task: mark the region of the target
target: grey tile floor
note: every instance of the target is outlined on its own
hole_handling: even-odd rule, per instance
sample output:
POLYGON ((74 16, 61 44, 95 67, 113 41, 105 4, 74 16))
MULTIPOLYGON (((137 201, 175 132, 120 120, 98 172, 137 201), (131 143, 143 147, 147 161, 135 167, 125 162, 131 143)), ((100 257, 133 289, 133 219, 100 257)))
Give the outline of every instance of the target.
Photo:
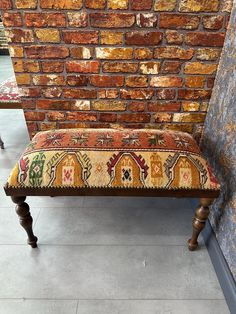
POLYGON ((229 312, 207 251, 201 240, 201 250, 192 253, 187 250, 186 242, 191 232, 192 211, 189 199, 138 198, 92 197, 62 197, 50 198, 28 197, 34 219, 35 234, 39 237, 39 248, 34 250, 25 244, 26 237, 18 222, 11 200, 5 196, 2 187, 11 169, 27 143, 29 141, 22 110, 0 110, 0 131, 5 142, 6 149, 0 153, 0 314, 137 314, 225 314, 229 312))

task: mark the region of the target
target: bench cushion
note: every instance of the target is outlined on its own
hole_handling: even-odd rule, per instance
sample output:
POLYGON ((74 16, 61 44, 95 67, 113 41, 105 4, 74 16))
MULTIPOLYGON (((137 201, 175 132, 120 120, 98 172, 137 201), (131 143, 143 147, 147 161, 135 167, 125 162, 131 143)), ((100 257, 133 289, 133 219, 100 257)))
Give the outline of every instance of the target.
POLYGON ((8 187, 21 188, 46 188, 50 187, 59 188, 65 187, 78 188, 86 187, 91 188, 139 188, 176 190, 177 189, 218 190, 220 187, 207 162, 202 155, 196 142, 189 134, 180 132, 152 130, 104 129, 70 129, 66 130, 60 130, 41 132, 36 135, 28 146, 13 170, 8 181, 8 187))

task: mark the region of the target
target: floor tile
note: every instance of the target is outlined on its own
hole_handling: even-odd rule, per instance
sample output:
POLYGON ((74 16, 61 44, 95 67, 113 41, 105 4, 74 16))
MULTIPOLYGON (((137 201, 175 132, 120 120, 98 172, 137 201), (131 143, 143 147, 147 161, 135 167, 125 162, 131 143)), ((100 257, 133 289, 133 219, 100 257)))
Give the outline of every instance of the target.
POLYGON ((52 300, 0 300, 0 313, 5 314, 76 314, 77 302, 76 300, 56 300, 58 301, 52 300))
MULTIPOLYGON (((95 208, 79 207, 79 205, 75 208, 54 208, 42 208, 36 225, 35 232, 43 244, 84 244, 94 244, 107 245, 105 244, 145 245, 149 244, 156 245, 185 245, 192 232, 192 223, 193 213, 190 206, 182 209, 179 205, 174 209, 170 206, 166 208, 159 207, 162 205, 144 208, 139 206, 139 197, 133 200, 133 208, 128 206, 118 206, 119 201, 115 202, 109 208, 109 200, 106 201, 103 208, 95 208)), ((145 201, 149 202, 148 197, 145 201)))
POLYGON ((196 299, 223 299, 223 295, 215 274, 213 268, 209 267, 210 261, 207 251, 203 248, 196 252, 189 252, 186 247, 178 246, 147 246, 143 247, 129 246, 42 246, 35 250, 24 246, 0 246, 1 267, 5 271, 0 273, 0 298, 37 298, 60 299, 196 299))
POLYGON ((103 301, 99 300, 89 301, 85 300, 81 300, 79 303, 77 314, 90 314, 94 313, 99 314, 200 314, 229 314, 229 311, 224 301, 220 300, 202 300, 198 301, 192 300, 147 300, 148 301, 138 300, 133 301, 127 300, 113 300, 111 301, 107 300, 103 301))

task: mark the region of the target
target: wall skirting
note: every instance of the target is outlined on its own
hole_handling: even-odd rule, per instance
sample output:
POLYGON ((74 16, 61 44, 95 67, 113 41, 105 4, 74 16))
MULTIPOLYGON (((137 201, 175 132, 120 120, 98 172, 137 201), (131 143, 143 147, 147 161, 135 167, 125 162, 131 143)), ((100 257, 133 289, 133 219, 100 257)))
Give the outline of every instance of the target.
MULTIPOLYGON (((214 268, 220 284, 230 311, 232 314, 235 313, 236 305, 236 283, 233 277, 228 265, 224 257, 214 232, 209 221, 207 221, 206 226, 202 234, 204 241, 206 246, 214 268)), ((195 209, 198 205, 198 202, 195 199, 192 203, 195 209)))

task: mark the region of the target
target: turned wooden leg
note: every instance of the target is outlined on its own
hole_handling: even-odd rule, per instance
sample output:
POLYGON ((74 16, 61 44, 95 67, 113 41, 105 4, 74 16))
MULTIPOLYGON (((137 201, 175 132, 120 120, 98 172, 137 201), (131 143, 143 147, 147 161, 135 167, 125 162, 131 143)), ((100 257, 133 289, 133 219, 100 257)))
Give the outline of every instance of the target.
POLYGON ((33 221, 32 217, 30 213, 29 206, 26 202, 25 204, 26 197, 24 196, 20 197, 22 196, 12 196, 12 201, 16 204, 16 213, 18 214, 20 223, 21 225, 25 230, 28 236, 28 243, 32 248, 36 248, 37 246, 37 237, 33 234, 32 225, 33 221))
POLYGON ((1 138, 1 135, 0 138, 0 145, 1 149, 4 149, 4 143, 1 138))
POLYGON ((198 246, 198 237, 200 233, 204 228, 210 211, 209 208, 209 206, 213 203, 214 199, 206 198, 201 198, 200 200, 200 204, 196 210, 195 216, 193 220, 193 230, 192 237, 193 238, 189 239, 188 244, 189 250, 192 251, 196 250, 198 246))

